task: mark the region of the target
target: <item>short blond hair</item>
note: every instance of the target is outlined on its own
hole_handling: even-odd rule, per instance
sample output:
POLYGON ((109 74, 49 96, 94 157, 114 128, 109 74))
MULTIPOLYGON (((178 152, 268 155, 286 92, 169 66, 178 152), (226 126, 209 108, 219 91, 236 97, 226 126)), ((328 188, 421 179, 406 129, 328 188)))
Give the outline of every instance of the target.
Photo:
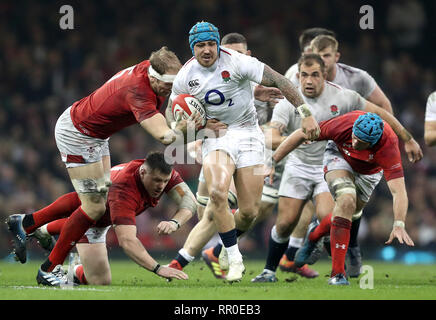
POLYGON ((169 50, 167 46, 163 46, 163 47, 156 51, 152 52, 149 58, 150 63, 155 71, 156 71, 160 74, 164 74, 170 71, 179 71, 182 66, 180 60, 174 52, 169 50))
POLYGON ((329 35, 319 35, 312 40, 310 44, 312 51, 316 51, 318 52, 330 47, 334 50, 332 51, 337 51, 338 49, 338 41, 333 37, 329 35))

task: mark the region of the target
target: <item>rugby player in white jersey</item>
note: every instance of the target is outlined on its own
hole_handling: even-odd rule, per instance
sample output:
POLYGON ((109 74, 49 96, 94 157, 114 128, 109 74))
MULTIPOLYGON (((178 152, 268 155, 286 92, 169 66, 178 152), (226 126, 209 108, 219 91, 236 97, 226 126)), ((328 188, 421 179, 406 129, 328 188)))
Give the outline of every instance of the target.
MULTIPOLYGON (((251 281, 256 282, 273 282, 277 281, 275 274, 280 259, 288 245, 289 237, 299 218, 305 202, 311 199, 315 200, 317 216, 320 220, 333 212, 334 202, 324 178, 322 162, 325 148, 327 141, 317 141, 304 144, 297 148, 287 159, 279 191, 279 209, 276 223, 271 231, 267 260, 263 272, 251 281)), ((386 111, 361 97, 357 92, 343 88, 325 80, 326 75, 324 62, 318 54, 304 54, 298 62, 299 70, 298 76, 300 83, 300 89, 306 102, 311 105, 313 114, 318 121, 324 121, 354 110, 362 110, 378 114, 391 125, 395 132, 405 143, 406 150, 410 156, 415 156, 421 152, 418 144, 394 117, 386 111)), ((291 109, 288 101, 282 100, 276 106, 273 113, 272 122, 277 122, 286 127, 288 132, 292 132, 299 128, 301 118, 291 109)))
MULTIPOLYGON (((197 212, 200 221, 196 224, 189 234, 183 246, 178 252, 177 256, 170 262, 169 266, 176 269, 181 270, 194 260, 204 246, 215 236, 217 231, 212 216, 202 215, 209 199, 207 187, 202 170, 200 172, 197 193, 198 208, 197 212)), ((271 117, 270 110, 283 96, 280 89, 253 84, 255 104, 259 125, 262 125, 267 119, 271 117)), ((203 250, 202 255, 203 259, 217 279, 225 279, 226 270, 221 269, 218 258, 222 250, 222 245, 219 241, 215 246, 203 250)), ((251 52, 248 48, 247 40, 244 36, 238 33, 229 33, 224 36, 221 41, 221 47, 231 49, 243 54, 251 56, 251 52)), ((197 140, 187 145, 188 152, 201 164, 201 150, 202 140, 197 140)), ((229 207, 235 212, 237 205, 237 201, 235 187, 232 180, 228 196, 229 207)), ((206 127, 213 130, 226 129, 227 126, 215 119, 209 119, 206 127)), ((166 108, 166 117, 169 123, 175 120, 171 112, 171 108, 166 108)), ((243 232, 236 226, 237 237, 241 236, 243 232)))
POLYGON ((263 182, 264 148, 264 136, 258 124, 253 99, 252 81, 267 86, 279 88, 286 99, 292 102, 302 116, 302 128, 311 137, 317 136, 319 128, 315 119, 299 93, 289 80, 255 58, 242 54, 230 49, 219 48, 220 39, 218 29, 209 22, 199 22, 190 29, 189 36, 189 43, 194 56, 182 68, 177 75, 173 85, 170 101, 179 94, 191 94, 201 101, 205 108, 207 118, 214 118, 226 124, 227 129, 224 135, 204 137, 202 148, 203 171, 209 195, 209 200, 204 214, 212 216, 228 256, 229 270, 225 280, 232 282, 241 280, 245 269, 242 256, 238 248, 235 221, 243 232, 249 228, 257 213, 260 202, 263 182), (238 213, 234 216, 230 213, 227 200, 229 187, 233 176, 238 197, 238 213))
POLYGON ((424 135, 424 139, 427 146, 435 146, 436 144, 436 91, 432 93, 431 93, 428 98, 426 108, 425 118, 424 135))
MULTIPOLYGON (((310 269, 307 265, 297 268, 293 262, 296 251, 302 246, 307 228, 316 209, 310 200, 305 205, 298 223, 289 239, 289 248, 280 261, 280 269, 285 272, 294 272, 304 277, 311 278, 317 277, 319 274, 317 271, 310 269)), ((286 158, 276 164, 273 179, 266 176, 262 194, 262 201, 258 219, 264 219, 271 214, 278 203, 278 193, 282 176, 286 161, 286 158)), ((311 53, 310 43, 316 37, 320 35, 327 35, 336 36, 333 31, 323 28, 316 27, 304 30, 299 37, 298 41, 302 56, 304 53, 311 53)), ((289 133, 284 130, 284 126, 281 126, 277 123, 269 123, 263 127, 266 138, 266 141, 271 141, 273 150, 277 146, 280 141, 286 137, 289 133)), ((285 77, 293 81, 294 85, 299 86, 299 82, 295 75, 298 71, 298 64, 296 63, 285 72, 285 77)), ((267 148, 266 151, 273 151, 267 148)))
MULTIPOLYGON (((373 78, 366 71, 340 63, 339 64, 340 53, 338 50, 338 43, 333 34, 324 33, 313 38, 307 47, 307 51, 319 54, 326 64, 327 80, 339 85, 342 87, 356 91, 367 100, 384 109, 392 114, 392 107, 389 100, 373 78)), ((360 218, 356 218, 353 222, 350 239, 350 245, 347 254, 348 261, 347 266, 347 272, 350 277, 355 277, 359 276, 362 263, 360 249, 357 238, 360 224, 360 218)), ((297 226, 295 232, 301 235, 307 228, 311 215, 310 210, 305 210, 302 216, 301 223, 297 226)), ((293 65, 286 74, 293 83, 298 82, 296 75, 296 69, 293 65)), ((290 246, 280 264, 282 271, 286 262, 285 256, 292 256, 296 249, 290 246)), ((328 238, 325 244, 329 245, 328 238)))

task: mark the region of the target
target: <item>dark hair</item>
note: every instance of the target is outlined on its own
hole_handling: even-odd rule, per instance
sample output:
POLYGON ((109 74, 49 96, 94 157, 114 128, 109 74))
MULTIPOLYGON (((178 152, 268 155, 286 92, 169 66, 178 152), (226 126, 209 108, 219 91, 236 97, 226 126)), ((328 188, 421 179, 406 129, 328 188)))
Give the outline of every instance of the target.
POLYGON ((152 171, 156 169, 157 170, 164 174, 165 174, 169 175, 172 171, 173 169, 173 165, 169 164, 165 161, 165 157, 163 152, 157 151, 152 151, 147 154, 145 161, 144 159, 144 164, 152 171))
POLYGON ((325 69, 325 64, 320 55, 312 53, 308 53, 310 54, 303 54, 298 61, 298 68, 299 72, 302 64, 303 64, 310 67, 311 66, 315 63, 319 64, 320 66, 321 71, 324 75, 325 69))
POLYGON ((169 50, 165 45, 157 51, 152 52, 149 58, 150 63, 155 71, 162 75, 169 71, 178 71, 182 66, 180 60, 174 52, 169 50))
POLYGON ((336 34, 334 31, 323 28, 316 27, 314 28, 305 29, 301 34, 299 38, 299 44, 301 52, 304 52, 305 47, 309 45, 312 40, 319 35, 329 35, 335 38, 336 38, 336 34))
POLYGON ((238 43, 242 43, 246 45, 247 45, 247 41, 245 37, 241 34, 237 33, 229 33, 224 36, 221 41, 221 45, 231 44, 238 43))

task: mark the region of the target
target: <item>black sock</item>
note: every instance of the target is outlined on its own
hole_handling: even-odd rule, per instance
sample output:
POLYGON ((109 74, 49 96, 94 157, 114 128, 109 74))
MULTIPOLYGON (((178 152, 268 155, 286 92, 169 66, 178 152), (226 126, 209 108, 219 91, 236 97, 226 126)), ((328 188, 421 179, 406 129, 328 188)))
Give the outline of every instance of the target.
POLYGON ((41 270, 45 272, 47 272, 52 265, 52 264, 48 258, 41 266, 41 270))
POLYGON ((287 257, 288 260, 290 261, 294 261, 295 255, 297 251, 299 248, 293 246, 289 246, 286 251, 285 253, 287 257))
POLYGON ((23 217, 22 224, 23 228, 26 229, 29 227, 33 226, 35 223, 33 218, 33 214, 27 214, 23 217))
POLYGON ((218 243, 213 249, 213 255, 218 258, 223 246, 221 243, 218 243))
POLYGON ((351 228, 350 233, 349 247, 357 247, 358 245, 358 241, 357 236, 358 238, 358 233, 360 225, 361 218, 359 218, 353 221, 352 220, 352 224, 351 228))
POLYGON ((272 271, 276 271, 278 265, 281 258, 285 251, 288 246, 288 241, 287 241, 283 243, 278 243, 272 239, 271 235, 270 234, 269 242, 267 259, 266 263, 265 268, 272 271))
POLYGON ((236 229, 236 234, 237 238, 243 234, 246 232, 238 229, 236 229))
POLYGON ((223 233, 219 233, 219 235, 223 243, 224 247, 228 248, 232 246, 237 244, 236 228, 231 230, 223 233))
POLYGON ((183 268, 187 265, 189 264, 189 260, 188 262, 183 256, 178 253, 175 259, 177 261, 178 261, 182 268, 183 268))

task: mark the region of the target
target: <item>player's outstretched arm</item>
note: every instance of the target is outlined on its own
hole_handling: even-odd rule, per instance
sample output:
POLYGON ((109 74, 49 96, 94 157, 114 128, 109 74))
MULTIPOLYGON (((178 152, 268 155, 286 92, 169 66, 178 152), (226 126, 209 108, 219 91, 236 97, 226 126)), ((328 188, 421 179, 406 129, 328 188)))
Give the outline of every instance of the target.
POLYGON ((268 123, 264 126, 263 130, 265 137, 265 143, 266 147, 272 149, 270 150, 274 150, 285 140, 287 136, 282 135, 284 131, 285 127, 282 123, 275 121, 268 123))
POLYGON ((404 143, 404 147, 408 157, 409 161, 414 163, 422 159, 423 155, 422 149, 412 136, 393 115, 383 109, 368 101, 366 103, 364 111, 369 112, 376 113, 391 126, 393 130, 397 135, 404 143))
POLYGON ((282 93, 285 98, 296 107, 302 119, 301 123, 303 131, 306 133, 309 139, 316 139, 319 134, 319 128, 318 124, 316 120, 312 115, 310 110, 308 106, 304 101, 296 87, 286 78, 282 75, 275 71, 266 64, 264 67, 263 79, 262 77, 261 85, 272 87, 277 87, 282 93))
POLYGON ((177 230, 196 214, 197 208, 197 202, 195 197, 186 183, 182 182, 172 188, 168 193, 169 198, 173 200, 176 204, 178 206, 178 210, 171 220, 165 221, 160 222, 157 227, 157 232, 160 234, 170 234, 177 230))
POLYGON ((306 135, 303 131, 302 129, 297 129, 282 142, 275 151, 272 157, 273 162, 278 162, 281 160, 288 154, 295 149, 305 141, 308 140, 306 135))
POLYGON ((188 275, 182 271, 174 269, 172 270, 167 270, 171 268, 162 266, 152 258, 144 247, 141 242, 136 235, 137 229, 135 225, 115 225, 115 231, 118 241, 120 245, 128 256, 139 265, 144 268, 150 271, 154 272, 158 275, 165 278, 188 279, 188 275))
POLYGON ((144 120, 140 123, 143 128, 157 140, 166 145, 169 145, 177 140, 181 143, 189 142, 185 139, 187 130, 195 130, 196 126, 197 128, 201 122, 201 116, 197 113, 192 114, 189 119, 182 119, 176 122, 174 129, 168 127, 166 119, 162 114, 158 113, 153 116, 149 118, 144 120))
POLYGON ((391 244, 395 237, 402 244, 404 243, 409 246, 415 246, 413 241, 408 234, 405 229, 405 223, 408 207, 408 200, 407 193, 405 185, 404 177, 400 177, 402 178, 397 178, 387 181, 388 186, 391 193, 393 197, 393 205, 394 219, 393 228, 389 238, 384 244, 391 244))

